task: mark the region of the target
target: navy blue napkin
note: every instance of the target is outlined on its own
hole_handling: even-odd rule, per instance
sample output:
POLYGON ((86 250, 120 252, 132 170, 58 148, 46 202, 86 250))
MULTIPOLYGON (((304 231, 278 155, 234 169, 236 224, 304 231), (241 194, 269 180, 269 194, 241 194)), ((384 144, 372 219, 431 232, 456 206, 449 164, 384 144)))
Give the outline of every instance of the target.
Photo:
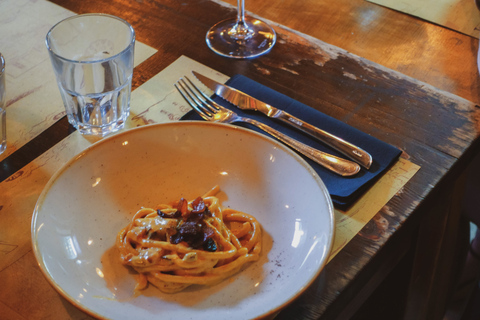
MULTIPOLYGON (((384 172, 400 157, 401 150, 327 115, 241 75, 235 75, 226 82, 226 84, 250 95, 277 108, 281 109, 307 122, 362 148, 372 155, 373 161, 371 168, 367 170, 363 167, 357 175, 350 177, 342 177, 334 173, 305 157, 304 158, 319 175, 325 184, 335 206, 342 211, 350 206, 379 179, 384 172)), ((345 157, 333 149, 290 126, 283 123, 278 120, 269 118, 259 112, 251 111, 243 111, 219 97, 215 96, 212 98, 218 103, 234 111, 239 115, 251 117, 268 125, 302 142, 320 150, 345 158, 345 157)), ((189 111, 181 120, 201 120, 200 116, 193 111, 189 111)), ((239 125, 266 134, 266 133, 249 124, 235 123, 239 125)))

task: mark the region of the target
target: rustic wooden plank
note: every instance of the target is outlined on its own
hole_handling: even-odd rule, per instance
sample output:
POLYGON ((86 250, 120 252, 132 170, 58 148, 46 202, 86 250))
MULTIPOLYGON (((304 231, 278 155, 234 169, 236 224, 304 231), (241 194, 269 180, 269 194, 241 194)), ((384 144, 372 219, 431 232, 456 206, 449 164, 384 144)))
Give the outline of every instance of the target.
MULTIPOLYGON (((474 38, 390 9, 361 0, 346 0, 330 1, 304 0, 300 3, 292 0, 276 1, 247 1, 246 8, 262 17, 281 23, 290 28, 309 35, 394 70, 479 104, 480 79, 477 66, 477 58, 478 40, 474 38)), ((235 4, 236 0, 225 0, 225 2, 235 4)))

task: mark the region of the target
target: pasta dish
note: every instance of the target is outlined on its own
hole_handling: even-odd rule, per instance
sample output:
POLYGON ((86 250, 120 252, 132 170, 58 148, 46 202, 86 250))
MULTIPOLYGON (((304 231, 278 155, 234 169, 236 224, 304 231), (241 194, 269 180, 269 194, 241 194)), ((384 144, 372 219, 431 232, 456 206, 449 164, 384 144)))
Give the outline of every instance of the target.
POLYGON ((120 252, 122 262, 136 270, 139 274, 135 291, 142 290, 150 283, 162 291, 169 293, 178 292, 193 284, 202 285, 213 285, 238 272, 246 262, 258 260, 261 249, 261 227, 258 221, 251 215, 228 208, 222 208, 216 195, 219 190, 218 185, 206 194, 191 201, 183 199, 171 204, 162 204, 154 208, 141 208, 134 216, 131 222, 117 234, 116 245, 120 252))

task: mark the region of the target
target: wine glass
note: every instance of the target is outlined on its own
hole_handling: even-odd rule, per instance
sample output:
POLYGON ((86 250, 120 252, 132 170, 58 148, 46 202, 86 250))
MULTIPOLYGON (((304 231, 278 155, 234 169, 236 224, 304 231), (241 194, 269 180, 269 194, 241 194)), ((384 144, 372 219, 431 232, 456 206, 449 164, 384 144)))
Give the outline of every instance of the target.
POLYGON ((206 38, 207 45, 217 54, 227 57, 240 59, 257 57, 268 52, 274 46, 276 39, 275 31, 266 23, 260 20, 245 16, 245 0, 238 0, 237 5, 237 17, 221 21, 213 26, 207 33, 206 38))

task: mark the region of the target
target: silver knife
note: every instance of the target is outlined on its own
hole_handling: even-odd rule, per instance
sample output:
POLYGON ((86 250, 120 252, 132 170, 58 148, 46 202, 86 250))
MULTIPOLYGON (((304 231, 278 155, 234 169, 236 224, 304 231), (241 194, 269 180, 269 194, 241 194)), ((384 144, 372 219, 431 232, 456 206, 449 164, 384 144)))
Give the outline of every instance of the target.
POLYGON ((336 136, 307 123, 298 118, 250 96, 238 90, 204 76, 192 70, 194 76, 217 95, 228 101, 243 110, 253 110, 262 112, 269 117, 281 120, 306 133, 323 142, 346 156, 352 160, 358 163, 367 169, 369 169, 372 163, 372 158, 370 154, 364 150, 336 136))

